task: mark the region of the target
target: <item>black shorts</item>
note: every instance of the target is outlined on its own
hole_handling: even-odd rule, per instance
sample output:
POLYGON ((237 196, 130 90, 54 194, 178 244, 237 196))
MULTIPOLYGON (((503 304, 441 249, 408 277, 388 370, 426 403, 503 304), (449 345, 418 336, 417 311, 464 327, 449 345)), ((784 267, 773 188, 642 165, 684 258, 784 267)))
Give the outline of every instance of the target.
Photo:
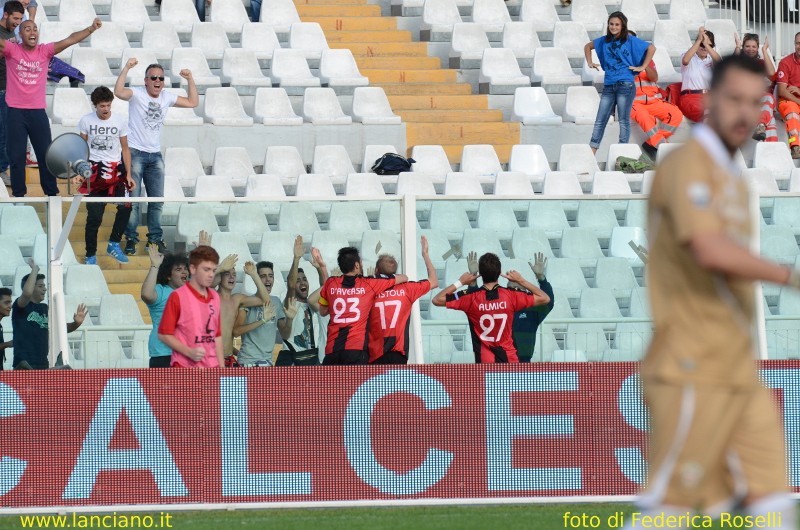
POLYGON ((363 350, 342 350, 340 351, 335 351, 326 355, 323 361, 323 365, 364 365, 368 364, 368 352, 363 350))
POLYGON ((149 368, 170 368, 171 364, 171 355, 167 355, 163 356, 151 357, 149 361, 149 368))
POLYGON ((408 357, 400 352, 394 351, 390 351, 385 353, 370 364, 381 365, 404 365, 408 363, 408 357))

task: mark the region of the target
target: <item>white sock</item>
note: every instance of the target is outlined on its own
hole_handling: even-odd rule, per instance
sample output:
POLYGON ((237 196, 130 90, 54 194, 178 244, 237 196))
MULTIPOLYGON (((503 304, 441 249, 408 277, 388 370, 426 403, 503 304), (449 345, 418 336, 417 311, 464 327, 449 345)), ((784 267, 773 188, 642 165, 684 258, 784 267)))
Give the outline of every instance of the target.
POLYGON ((780 523, 778 526, 772 526, 775 530, 788 529, 794 530, 798 528, 798 521, 796 504, 789 494, 781 492, 764 497, 748 505, 746 509, 746 514, 754 516, 773 516, 772 525, 780 523))

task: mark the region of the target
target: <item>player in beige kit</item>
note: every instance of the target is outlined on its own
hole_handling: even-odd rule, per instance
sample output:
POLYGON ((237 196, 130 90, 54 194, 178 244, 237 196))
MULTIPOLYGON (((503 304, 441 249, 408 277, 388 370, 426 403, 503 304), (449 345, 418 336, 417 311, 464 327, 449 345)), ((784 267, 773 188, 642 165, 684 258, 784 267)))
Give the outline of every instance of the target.
POLYGON ((794 504, 788 493, 784 434, 775 403, 758 378, 754 338, 755 280, 800 287, 800 277, 795 271, 760 258, 750 252, 750 239, 753 233, 748 186, 732 155, 748 140, 758 120, 764 77, 763 66, 742 56, 732 56, 716 64, 707 101, 708 116, 706 124, 695 125, 691 140, 665 158, 657 169, 649 201, 649 238, 651 242, 648 281, 655 330, 653 340, 641 367, 645 401, 652 415, 649 442, 649 481, 638 502, 641 511, 654 515, 662 513, 680 515, 695 511, 711 515, 728 512, 741 503, 747 516, 781 512, 782 528, 798 528, 794 504))

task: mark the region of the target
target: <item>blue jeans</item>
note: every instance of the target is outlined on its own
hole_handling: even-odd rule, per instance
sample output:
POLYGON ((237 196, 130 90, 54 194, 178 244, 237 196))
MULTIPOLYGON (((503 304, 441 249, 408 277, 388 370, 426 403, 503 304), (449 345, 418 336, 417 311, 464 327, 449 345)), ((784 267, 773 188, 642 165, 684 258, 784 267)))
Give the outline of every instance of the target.
POLYGON ((260 15, 262 0, 250 0, 251 20, 254 22, 258 22, 260 18, 260 15))
POLYGON ((206 14, 206 4, 207 0, 194 0, 197 13, 201 22, 205 22, 206 14))
POLYGON ((0 172, 6 171, 9 167, 9 161, 7 153, 6 142, 7 135, 6 130, 7 109, 8 109, 5 98, 6 90, 0 90, 0 172))
MULTIPOLYGON (((164 162, 160 152, 150 153, 131 148, 131 176, 136 185, 135 189, 130 196, 139 197, 144 196, 142 183, 146 189, 148 197, 164 197, 164 162)), ((163 204, 150 202, 147 208, 148 241, 162 241, 163 233, 161 226, 161 216, 163 204)), ((124 234, 128 240, 138 241, 137 229, 140 217, 140 203, 133 203, 130 219, 124 234)))
POLYGON ((620 81, 612 85, 604 85, 590 143, 591 148, 597 149, 602 141, 606 126, 615 106, 617 110, 617 117, 620 129, 619 143, 628 143, 630 135, 630 119, 631 109, 635 96, 635 85, 631 82, 620 81))

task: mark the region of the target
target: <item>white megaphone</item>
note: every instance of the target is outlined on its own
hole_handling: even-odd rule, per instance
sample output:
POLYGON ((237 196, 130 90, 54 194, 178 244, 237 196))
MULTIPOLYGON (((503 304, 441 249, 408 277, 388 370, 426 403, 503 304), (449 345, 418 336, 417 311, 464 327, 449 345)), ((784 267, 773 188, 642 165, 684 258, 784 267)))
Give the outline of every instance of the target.
POLYGON ((89 147, 86 141, 79 135, 75 133, 65 133, 54 139, 48 148, 45 157, 45 163, 48 170, 56 177, 69 180, 74 176, 79 175, 86 179, 91 177, 92 170, 91 165, 88 161, 89 155, 89 147))

